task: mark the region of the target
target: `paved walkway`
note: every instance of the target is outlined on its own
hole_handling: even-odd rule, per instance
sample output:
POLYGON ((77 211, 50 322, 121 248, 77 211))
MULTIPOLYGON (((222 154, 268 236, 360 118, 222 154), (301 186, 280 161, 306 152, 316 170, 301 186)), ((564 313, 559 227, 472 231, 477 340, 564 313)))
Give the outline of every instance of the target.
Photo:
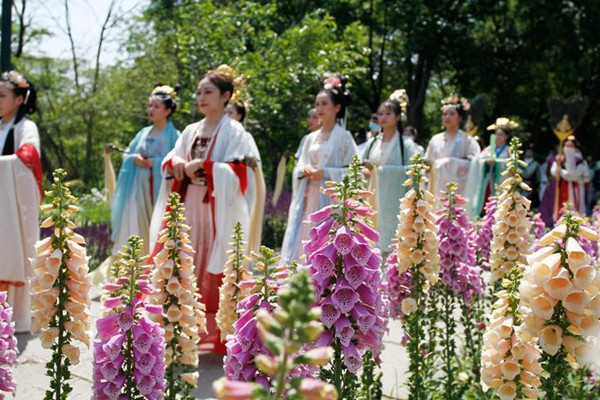
MULTIPOLYGON (((18 388, 16 399, 29 400, 35 400, 42 399, 49 384, 49 379, 45 374, 45 363, 50 359, 50 350, 43 349, 37 336, 26 333, 17 335, 19 346, 19 364, 15 371, 15 378, 18 388)), ((389 334, 384 338, 385 349, 382 355, 384 395, 389 399, 406 399, 406 392, 399 389, 403 381, 403 377, 407 367, 406 352, 399 342, 402 335, 399 322, 392 320, 389 334)), ((200 357, 199 367, 200 377, 198 383, 198 388, 192 394, 198 399, 212 399, 214 395, 212 388, 212 382, 223 375, 222 362, 222 356, 210 354, 205 354, 200 357)), ((76 400, 90 399, 92 382, 92 349, 82 352, 80 364, 72 368, 72 380, 73 392, 70 398, 76 400)), ((100 304, 95 300, 92 304, 92 315, 100 315, 100 304)))

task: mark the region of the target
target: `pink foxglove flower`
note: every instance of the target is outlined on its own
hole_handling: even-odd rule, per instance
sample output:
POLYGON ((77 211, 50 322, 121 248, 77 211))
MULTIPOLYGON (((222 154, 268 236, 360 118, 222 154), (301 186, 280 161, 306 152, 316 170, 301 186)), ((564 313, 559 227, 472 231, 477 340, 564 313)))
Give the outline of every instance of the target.
POLYGON ((497 196, 490 196, 485 206, 485 216, 479 220, 477 224, 477 228, 474 241, 475 241, 477 261, 480 266, 484 271, 490 271, 490 266, 489 262, 491 251, 491 244, 493 236, 492 229, 495 222, 494 216, 497 208, 497 196))
POLYGON ((547 390, 560 390, 561 382, 565 382, 563 374, 557 372, 553 367, 567 363, 576 369, 588 365, 597 359, 595 339, 600 331, 600 277, 590 255, 580 244, 583 239, 595 243, 600 239, 600 235, 593 229, 584 225, 584 220, 567 212, 562 216, 562 222, 538 241, 541 249, 529 257, 523 280, 520 287, 521 301, 520 305, 524 315, 525 327, 525 336, 538 339, 544 354, 544 367, 548 372, 547 382, 550 386, 547 390))
POLYGON ((14 322, 11 322, 13 313, 12 308, 7 302, 7 291, 0 291, 0 398, 4 398, 4 393, 11 393, 14 395, 16 391, 16 384, 13 377, 12 369, 17 363, 17 353, 18 355, 17 341, 15 337, 14 322))
POLYGON ((456 184, 450 183, 447 190, 441 200, 443 208, 438 212, 440 216, 436 223, 439 227, 438 236, 440 240, 439 252, 441 269, 440 270, 441 284, 456 295, 461 295, 466 304, 470 304, 473 299, 483 293, 484 286, 480 270, 476 264, 475 250, 469 243, 473 227, 466 217, 465 209, 460 206, 466 203, 465 199, 456 193, 456 184))
POLYGON ((31 332, 39 331, 43 348, 53 348, 54 354, 47 366, 52 389, 59 398, 64 393, 70 392, 71 388, 65 377, 69 377, 68 370, 70 365, 79 364, 79 348, 74 345, 74 341, 90 346, 89 325, 89 315, 91 281, 88 272, 88 260, 84 238, 73 231, 76 227, 71 217, 79 209, 73 204, 76 200, 65 183, 66 173, 59 169, 54 172, 54 180, 50 194, 53 203, 42 206, 42 210, 47 211, 49 215, 40 225, 46 228, 55 227, 51 236, 35 243, 36 256, 30 260, 34 274, 31 280, 31 332))
MULTIPOLYGON (((142 240, 133 235, 129 240, 129 247, 121 256, 114 267, 115 273, 113 280, 105 285, 104 302, 104 316, 96 322, 98 334, 94 342, 93 385, 93 399, 118 399, 126 397, 152 400, 163 399, 165 389, 165 332, 159 324, 148 318, 149 313, 145 298, 154 292, 147 285, 148 275, 141 265, 146 259, 139 256, 142 246, 142 240), (114 297, 121 297, 121 304, 110 307, 114 297)), ((150 310, 155 311, 151 306, 150 310)))
POLYGON ((256 368, 255 357, 260 354, 271 355, 258 334, 257 325, 257 311, 262 310, 271 311, 276 300, 275 294, 280 284, 277 278, 278 273, 283 272, 284 266, 276 267, 279 257, 274 257, 274 251, 263 246, 260 254, 251 254, 257 263, 256 267, 257 271, 252 279, 241 282, 241 286, 252 288, 252 293, 247 297, 239 301, 237 305, 237 312, 240 316, 233 325, 233 333, 228 336, 226 344, 227 354, 224 359, 224 369, 227 379, 235 381, 254 382, 262 382, 268 385, 268 377, 256 368))
POLYGON ((246 287, 241 287, 238 283, 251 279, 251 274, 247 271, 246 266, 247 259, 244 255, 243 246, 244 248, 243 234, 241 226, 238 222, 234 228, 234 233, 232 237, 233 243, 233 250, 224 269, 224 275, 223 282, 220 288, 219 307, 216 317, 216 321, 220 331, 222 340, 226 340, 226 336, 233 333, 233 325, 238 318, 236 306, 239 302, 249 295, 250 288, 246 287))
MULTIPOLYGON (((427 179, 424 175, 428 169, 420 155, 416 154, 412 159, 410 169, 407 173, 410 178, 403 184, 415 186, 401 199, 396 234, 396 247, 389 259, 386 276, 394 278, 387 281, 388 295, 392 311, 398 310, 403 319, 403 327, 408 338, 406 342, 410 359, 408 383, 411 398, 425 398, 423 379, 425 375, 422 350, 425 342, 424 325, 427 321, 424 313, 427 294, 432 286, 438 282, 440 270, 440 257, 438 251, 440 244, 437 233, 436 218, 433 211, 434 196, 424 188, 427 179), (397 266, 397 274, 389 270, 397 266)), ((453 235, 459 233, 453 231, 453 235)), ((449 245, 448 251, 452 250, 449 245)))
MULTIPOLYGON (((377 245, 380 234, 369 225, 368 218, 374 213, 364 198, 368 195, 363 189, 358 164, 352 164, 350 173, 343 178, 342 182, 330 182, 327 190, 334 200, 332 205, 327 207, 327 212, 318 211, 310 216, 311 220, 317 222, 317 230, 305 244, 308 268, 313 280, 318 305, 322 310, 321 320, 327 330, 319 340, 320 345, 336 344, 332 347, 342 350, 338 356, 342 357, 345 370, 354 374, 362 367, 362 355, 369 350, 378 358, 381 351, 382 338, 386 328, 386 307, 382 293, 381 255, 377 245)), ((340 365, 333 367, 340 369, 340 365)))
POLYGON ((163 248, 154 258, 155 267, 149 279, 157 290, 149 296, 151 304, 160 309, 146 306, 150 318, 164 328, 166 344, 167 384, 166 398, 173 398, 178 394, 184 395, 196 385, 191 374, 195 371, 198 365, 198 350, 199 334, 206 332, 206 320, 204 312, 204 305, 200 300, 194 273, 193 252, 188 235, 189 227, 184 224, 184 208, 178 193, 171 193, 169 200, 168 209, 164 218, 166 226, 159 234, 158 242, 163 244, 163 248))
POLYGON ((521 171, 522 160, 517 159, 522 152, 518 138, 513 138, 510 151, 511 157, 508 161, 507 169, 502 174, 509 177, 502 183, 502 192, 498 197, 498 205, 494 215, 495 221, 493 228, 493 237, 491 247, 490 266, 491 264, 490 284, 499 283, 516 264, 526 264, 526 256, 530 253, 533 242, 532 223, 528 215, 530 200, 520 193, 528 188, 522 180, 521 171))
POLYGON ((537 398, 539 394, 540 352, 535 341, 530 335, 525 334, 526 323, 519 308, 519 285, 523 283, 523 266, 530 249, 532 239, 531 224, 527 214, 530 202, 520 193, 521 189, 527 190, 527 186, 522 183, 520 174, 522 162, 518 158, 521 153, 519 139, 514 137, 511 141, 511 157, 508 162, 507 170, 503 173, 509 177, 503 182, 503 191, 498 200, 498 208, 495 214, 496 223, 493 228, 493 235, 491 265, 492 281, 502 288, 494 294, 498 299, 494 304, 491 318, 483 337, 483 348, 481 358, 481 380, 484 391, 494 389, 494 394, 501 399, 528 398, 537 398))

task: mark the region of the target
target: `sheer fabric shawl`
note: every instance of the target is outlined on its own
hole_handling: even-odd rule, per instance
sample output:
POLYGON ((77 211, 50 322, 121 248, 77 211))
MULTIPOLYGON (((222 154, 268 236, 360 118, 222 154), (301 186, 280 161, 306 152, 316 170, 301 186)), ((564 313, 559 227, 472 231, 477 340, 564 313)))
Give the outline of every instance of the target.
MULTIPOLYGON (((307 179, 298 179, 302 174, 303 167, 311 166, 308 150, 317 138, 322 129, 320 129, 309 134, 303 138, 296 154, 297 161, 292 174, 292 200, 289 211, 287 224, 282 247, 282 260, 286 262, 297 260, 299 256, 296 252, 298 240, 301 240, 300 236, 303 211, 307 179)), ((357 147, 350 133, 336 123, 331 133, 322 157, 317 165, 312 165, 313 167, 324 171, 324 177, 321 182, 321 188, 326 181, 340 181, 343 175, 349 171, 348 167, 357 153, 357 147)), ((330 203, 328 196, 319 193, 319 208, 326 206, 330 203)))

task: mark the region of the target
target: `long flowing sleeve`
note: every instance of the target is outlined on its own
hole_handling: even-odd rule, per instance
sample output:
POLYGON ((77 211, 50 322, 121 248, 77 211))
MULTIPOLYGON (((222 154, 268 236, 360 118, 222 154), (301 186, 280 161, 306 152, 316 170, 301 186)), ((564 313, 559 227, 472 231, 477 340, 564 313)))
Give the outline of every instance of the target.
POLYGON ((354 156, 358 154, 358 149, 350 133, 346 131, 341 133, 339 148, 336 148, 336 152, 341 150, 341 158, 340 156, 341 163, 336 163, 336 166, 326 166, 323 168, 324 172, 324 181, 340 181, 343 175, 349 172, 349 166, 353 161, 354 156))

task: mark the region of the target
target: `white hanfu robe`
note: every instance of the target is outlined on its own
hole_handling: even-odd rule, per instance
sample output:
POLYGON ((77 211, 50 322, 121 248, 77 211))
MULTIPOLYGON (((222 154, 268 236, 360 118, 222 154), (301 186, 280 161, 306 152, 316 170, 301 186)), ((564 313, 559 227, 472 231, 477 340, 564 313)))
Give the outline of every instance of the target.
POLYGON ((310 223, 304 223, 310 214, 330 204, 329 197, 319 192, 326 181, 340 181, 343 175, 349 171, 349 166, 357 152, 357 147, 351 134, 347 130, 336 124, 331 132, 328 141, 320 142, 321 129, 313 132, 303 138, 296 154, 297 161, 292 174, 292 200, 289 211, 287 224, 282 247, 282 259, 285 263, 300 259, 304 254, 302 240, 309 240, 310 223), (319 182, 310 180, 302 177, 302 170, 308 166, 317 169, 322 169, 324 173, 323 179, 319 182))
POLYGON ((362 162, 369 162, 374 165, 369 182, 369 189, 374 191, 374 197, 371 201, 377 212, 374 219, 376 228, 380 234, 380 246, 383 253, 390 253, 389 247, 396 232, 400 200, 410 188, 403 185, 407 178, 406 171, 412 156, 419 151, 414 142, 403 137, 403 147, 400 146, 400 135, 397 131, 389 142, 383 142, 380 136, 370 139, 361 156, 362 162))
MULTIPOLYGON (((212 346, 212 350, 217 353, 225 352, 214 318, 218 310, 219 288, 222 281, 222 275, 229 253, 232 249, 231 238, 235 224, 240 222, 243 232, 248 232, 250 225, 250 212, 245 195, 247 173, 246 164, 234 163, 248 156, 261 160, 253 137, 246 132, 241 124, 224 114, 213 135, 209 140, 204 160, 204 169, 206 173, 206 186, 193 181, 185 187, 181 186, 181 182, 164 181, 152 219, 151 238, 156 238, 162 222, 166 201, 171 190, 177 190, 184 198, 186 224, 191 227, 190 234, 191 245, 195 249, 194 260, 198 288, 206 305, 206 313, 208 334, 201 338, 202 345, 212 346)), ((195 140, 201 133, 205 120, 187 126, 177 141, 174 148, 163 160, 163 169, 169 166, 174 156, 180 157, 187 162, 193 159, 192 153, 195 140)))
POLYGON ((458 185, 458 193, 463 195, 470 167, 471 160, 479 156, 480 148, 476 140, 462 130, 458 130, 457 134, 453 137, 446 132, 438 133, 431 138, 424 157, 431 164, 429 190, 438 198, 441 191, 446 190, 446 184, 450 182, 456 182, 458 185))
MULTIPOLYGON (((29 279, 33 273, 29 259, 34 257, 35 251, 34 246, 39 237, 40 186, 41 182, 40 142, 37 127, 32 121, 25 118, 14 125, 14 154, 0 156, 0 205, 0 252, 2 256, 0 260, 0 281, 7 283, 8 302, 13 308, 13 318, 17 332, 24 332, 29 330, 30 324, 30 310, 29 279), (24 162, 38 166, 31 169, 26 166, 24 162)), ((5 142, 4 134, 0 149, 4 148, 5 142)))

